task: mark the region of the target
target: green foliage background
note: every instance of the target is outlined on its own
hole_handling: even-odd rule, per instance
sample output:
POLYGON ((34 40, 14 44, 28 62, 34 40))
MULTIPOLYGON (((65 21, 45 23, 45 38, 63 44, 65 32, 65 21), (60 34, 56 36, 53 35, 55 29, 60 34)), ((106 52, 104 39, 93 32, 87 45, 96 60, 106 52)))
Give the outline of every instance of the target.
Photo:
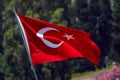
MULTIPOLYGON (((120 62, 120 32, 120 9, 119 4, 120 6, 120 0, 0 0, 0 80, 34 80, 34 77, 32 72, 30 68, 30 66, 23 42, 16 21, 15 17, 12 11, 13 7, 15 7, 17 11, 17 13, 21 13, 23 15, 43 20, 64 26, 68 26, 79 30, 80 29, 91 33, 91 36, 92 40, 96 42, 101 49, 102 53, 100 63, 98 67, 98 68, 102 68, 104 66, 105 58, 107 55, 109 58, 111 63, 113 61, 120 62)), ((78 72, 83 72, 89 70, 94 70, 96 66, 91 63, 90 61, 83 59, 73 59, 71 60, 67 60, 59 62, 49 63, 35 66, 36 71, 39 79, 42 80, 70 80, 71 78, 71 74, 78 72)))

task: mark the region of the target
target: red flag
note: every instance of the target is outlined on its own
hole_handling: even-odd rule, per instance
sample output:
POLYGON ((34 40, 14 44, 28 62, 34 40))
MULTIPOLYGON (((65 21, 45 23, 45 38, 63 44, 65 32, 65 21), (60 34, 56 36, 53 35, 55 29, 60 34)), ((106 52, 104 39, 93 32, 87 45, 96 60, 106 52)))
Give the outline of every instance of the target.
POLYGON ((72 58, 85 58, 89 60, 95 64, 97 65, 99 61, 100 54, 100 50, 98 46, 92 41, 91 42, 89 33, 84 32, 82 31, 64 27, 53 24, 43 21, 32 18, 26 17, 19 14, 18 13, 18 17, 21 22, 23 26, 22 27, 23 31, 26 36, 26 39, 28 44, 28 48, 29 48, 32 61, 33 65, 40 64, 48 62, 52 62, 57 61, 64 60, 72 58))

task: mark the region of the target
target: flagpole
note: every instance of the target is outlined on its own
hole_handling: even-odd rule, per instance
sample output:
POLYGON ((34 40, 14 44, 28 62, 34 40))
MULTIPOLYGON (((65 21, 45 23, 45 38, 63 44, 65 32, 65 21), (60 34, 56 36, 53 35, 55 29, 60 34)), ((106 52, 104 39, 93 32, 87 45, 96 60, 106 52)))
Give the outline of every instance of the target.
POLYGON ((26 36, 23 26, 16 12, 15 8, 13 8, 13 12, 16 18, 18 25, 19 28, 21 33, 24 44, 26 49, 29 60, 31 67, 31 71, 32 69, 35 79, 36 80, 38 80, 38 78, 34 67, 31 60, 30 52, 27 39, 26 36))

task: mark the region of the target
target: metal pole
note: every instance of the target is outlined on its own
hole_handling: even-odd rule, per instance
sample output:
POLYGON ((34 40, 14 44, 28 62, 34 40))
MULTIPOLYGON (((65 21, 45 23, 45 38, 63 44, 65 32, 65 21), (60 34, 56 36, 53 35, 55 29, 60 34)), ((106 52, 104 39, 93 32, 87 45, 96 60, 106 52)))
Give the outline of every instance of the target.
POLYGON ((35 79, 36 80, 38 80, 38 78, 34 67, 31 60, 30 52, 27 39, 26 36, 23 26, 20 19, 19 18, 19 17, 16 12, 15 8, 13 8, 13 12, 15 15, 18 25, 19 28, 21 33, 24 44, 26 49, 29 60, 31 67, 31 71, 32 69, 35 79))

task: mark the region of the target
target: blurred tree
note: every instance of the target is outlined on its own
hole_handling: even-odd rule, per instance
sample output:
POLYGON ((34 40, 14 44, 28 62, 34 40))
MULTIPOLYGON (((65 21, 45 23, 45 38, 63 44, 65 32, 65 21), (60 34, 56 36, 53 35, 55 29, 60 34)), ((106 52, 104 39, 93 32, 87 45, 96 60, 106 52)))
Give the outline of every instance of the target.
POLYGON ((4 7, 2 3, 4 2, 1 0, 0 3, 0 53, 3 53, 2 41, 3 39, 3 31, 1 25, 2 27, 2 20, 3 22, 2 18, 2 14, 4 7))
POLYGON ((109 54, 109 52, 111 44, 109 44, 111 41, 111 36, 110 35, 112 26, 110 22, 110 21, 112 18, 111 14, 110 1, 109 0, 107 1, 101 0, 100 2, 101 8, 101 12, 102 12, 99 19, 99 31, 102 38, 101 43, 100 41, 101 46, 100 44, 102 50, 104 54, 101 54, 105 56, 109 54), (105 45, 104 47, 102 46, 105 45))
MULTIPOLYGON (((3 58, 2 59, 3 59, 2 66, 1 66, 1 70, 4 73, 4 78, 5 78, 5 80, 11 79, 10 80, 28 80, 26 78, 29 77, 28 79, 30 80, 29 78, 31 77, 29 75, 30 73, 29 73, 29 69, 28 66, 25 66, 25 65, 28 65, 28 61, 27 58, 25 58, 26 57, 26 55, 22 55, 26 53, 24 51, 26 51, 24 50, 23 43, 21 38, 20 33, 18 29, 16 22, 15 22, 15 18, 13 14, 12 9, 16 3, 16 1, 15 0, 12 0, 10 2, 9 1, 4 1, 4 7, 5 7, 4 12, 2 13, 2 16, 3 16, 3 24, 2 24, 2 29, 3 29, 3 42, 2 42, 2 45, 3 45, 3 52, 4 52, 3 58), (24 61, 22 61, 24 59, 24 61), (27 76, 26 76, 27 73, 27 76), (28 72, 26 73, 26 72, 28 72), (14 19, 13 18, 14 18, 14 19), (26 68, 27 67, 27 68, 26 68)), ((31 78, 32 79, 32 78, 31 78)))
POLYGON ((113 26, 111 35, 112 39, 111 43, 110 54, 109 53, 110 58, 114 60, 115 61, 119 62, 120 60, 119 56, 120 58, 119 46, 120 48, 120 9, 119 4, 120 6, 120 1, 118 0, 110 0, 111 2, 112 18, 114 19, 111 21, 111 23, 113 26))

